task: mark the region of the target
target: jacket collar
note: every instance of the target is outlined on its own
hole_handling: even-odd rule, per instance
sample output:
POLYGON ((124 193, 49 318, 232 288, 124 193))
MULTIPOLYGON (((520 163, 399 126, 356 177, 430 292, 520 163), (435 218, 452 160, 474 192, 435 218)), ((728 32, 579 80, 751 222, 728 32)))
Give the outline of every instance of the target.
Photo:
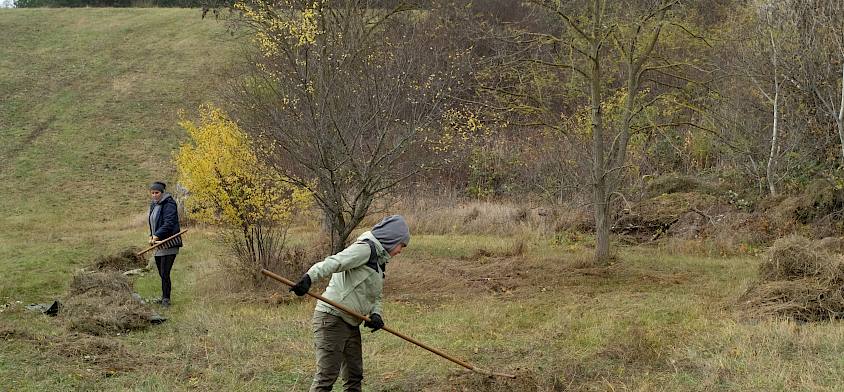
POLYGON ((169 193, 164 193, 161 198, 158 202, 153 201, 152 200, 150 204, 152 208, 153 207, 157 204, 160 205, 162 205, 169 201, 167 200, 172 198, 172 195, 169 193))
POLYGON ((383 246, 372 233, 371 231, 366 231, 359 236, 356 241, 361 241, 365 239, 370 240, 374 244, 380 260, 385 264, 389 261, 391 257, 387 251, 385 250, 383 246))

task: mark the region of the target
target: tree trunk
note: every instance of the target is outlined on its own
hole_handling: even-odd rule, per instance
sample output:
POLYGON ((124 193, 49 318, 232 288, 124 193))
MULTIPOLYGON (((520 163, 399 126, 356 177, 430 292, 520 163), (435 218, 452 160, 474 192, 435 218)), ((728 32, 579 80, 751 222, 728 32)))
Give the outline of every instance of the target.
POLYGON ((596 238, 595 265, 608 265, 610 260, 609 241, 610 234, 609 215, 609 205, 607 201, 607 197, 605 188, 605 184, 601 180, 602 184, 596 185, 594 195, 596 202, 595 208, 596 238), (598 202, 598 200, 603 200, 603 202, 598 202))
POLYGON ((330 242, 329 247, 332 254, 336 254, 345 248, 350 236, 355 229, 366 216, 366 212, 368 211, 374 197, 372 194, 364 194, 355 201, 354 210, 350 216, 344 215, 342 211, 332 209, 323 206, 324 221, 327 226, 327 231, 330 236, 330 242))
POLYGON ((332 245, 332 254, 335 254, 341 251, 345 248, 351 231, 347 228, 344 228, 338 232, 333 233, 332 238, 334 239, 332 245))
POLYGON ((590 89, 591 103, 592 151, 593 157, 592 172, 594 205, 595 211, 596 235, 595 263, 599 265, 606 265, 609 261, 609 211, 604 147, 604 125, 601 105, 602 101, 601 46, 601 32, 602 26, 600 1, 593 0, 593 24, 592 28, 590 89))
POLYGON ((774 175, 774 168, 776 161, 776 151, 778 147, 778 118, 779 88, 778 83, 775 82, 776 87, 775 88, 773 103, 773 119, 771 143, 771 147, 766 169, 766 174, 769 192, 772 196, 776 196, 777 194, 774 175))
POLYGON ((341 211, 332 211, 327 218, 330 224, 330 250, 331 254, 336 254, 344 249, 348 236, 351 231, 348 227, 347 223, 343 217, 341 211))
POLYGON ((774 67, 774 87, 773 108, 773 121, 772 128, 771 147, 766 169, 766 175, 769 191, 772 196, 776 196, 777 192, 775 182, 774 169, 776 161, 776 152, 778 148, 778 111, 780 87, 778 79, 777 54, 775 42, 773 36, 773 32, 770 32, 770 36, 772 51, 773 51, 772 60, 774 67))
POLYGON ((841 80, 842 84, 841 95, 841 100, 839 105, 839 109, 836 121, 842 150, 842 163, 844 166, 844 61, 842 61, 842 75, 841 80))

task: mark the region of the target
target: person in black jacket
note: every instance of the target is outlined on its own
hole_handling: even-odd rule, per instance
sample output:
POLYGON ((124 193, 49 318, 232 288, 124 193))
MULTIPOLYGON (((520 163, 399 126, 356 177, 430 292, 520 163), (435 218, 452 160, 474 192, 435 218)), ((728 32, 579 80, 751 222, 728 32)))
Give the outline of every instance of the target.
MULTIPOLYGON (((162 182, 155 182, 150 185, 149 191, 151 198, 148 220, 150 232, 149 243, 153 245, 169 237, 174 235, 180 231, 177 203, 169 193, 165 193, 166 184, 162 182)), ((176 257, 182 244, 181 237, 177 237, 175 240, 156 249, 154 256, 156 265, 162 282, 162 306, 169 307, 171 302, 171 283, 170 274, 176 257)))

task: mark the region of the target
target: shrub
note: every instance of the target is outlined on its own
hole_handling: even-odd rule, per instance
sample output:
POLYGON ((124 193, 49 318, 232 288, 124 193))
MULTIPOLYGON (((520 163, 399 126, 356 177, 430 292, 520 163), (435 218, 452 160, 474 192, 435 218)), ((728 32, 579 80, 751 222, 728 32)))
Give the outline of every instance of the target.
POLYGON ((290 185, 290 181, 273 168, 259 162, 245 133, 219 109, 204 104, 200 109, 200 124, 184 120, 180 124, 189 133, 190 141, 181 145, 176 160, 181 185, 189 190, 190 196, 186 201, 193 217, 200 221, 218 225, 223 232, 222 239, 234 257, 225 259, 233 271, 249 277, 256 284, 261 281, 259 271, 277 260, 283 252, 287 232, 295 214, 305 209, 310 202, 310 194, 303 189, 290 185))

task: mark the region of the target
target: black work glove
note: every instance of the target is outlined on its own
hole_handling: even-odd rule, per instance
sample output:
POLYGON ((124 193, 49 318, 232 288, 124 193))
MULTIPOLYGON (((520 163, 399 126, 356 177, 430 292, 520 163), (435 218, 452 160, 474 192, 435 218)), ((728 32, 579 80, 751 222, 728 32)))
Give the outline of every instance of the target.
POLYGON ((365 321, 364 326, 372 329, 371 332, 374 332, 384 327, 384 323, 380 315, 376 313, 372 313, 374 314, 369 315, 369 321, 365 321))
POLYGON ((311 285, 311 279, 308 274, 304 274, 300 280, 293 286, 288 290, 294 293, 298 296, 302 296, 306 294, 309 290, 311 285))

